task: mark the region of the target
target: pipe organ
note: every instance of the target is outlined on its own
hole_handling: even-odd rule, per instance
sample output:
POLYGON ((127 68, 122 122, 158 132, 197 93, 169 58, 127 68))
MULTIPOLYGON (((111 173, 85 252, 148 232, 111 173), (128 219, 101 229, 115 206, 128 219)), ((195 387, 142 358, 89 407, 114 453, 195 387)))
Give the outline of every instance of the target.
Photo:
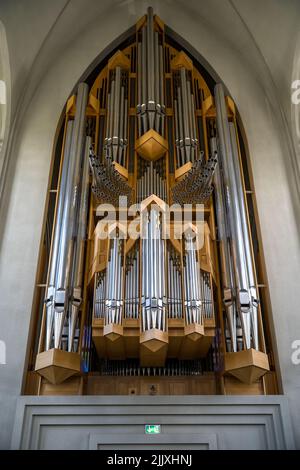
MULTIPOLYGON (((52 391, 71 378, 98 374, 100 382, 115 376, 132 377, 141 381, 148 376, 160 380, 173 376, 200 381, 203 374, 211 374, 215 385, 211 393, 230 393, 224 385, 228 377, 235 377, 237 390, 241 383, 255 386, 270 369, 264 332, 266 321, 260 301, 256 255, 254 251, 244 179, 244 158, 241 151, 235 104, 226 94, 223 84, 206 83, 196 61, 169 38, 164 24, 149 7, 147 14, 137 23, 135 35, 109 57, 93 83, 80 83, 76 93, 67 101, 56 197, 53 212, 52 238, 48 251, 49 262, 44 265, 47 276, 35 366, 43 384, 53 384, 52 391), (178 227, 187 215, 188 223, 177 238, 178 227), (134 223, 137 230, 134 238, 129 229, 134 223), (199 229, 196 218, 200 214, 203 220, 199 229), (107 218, 111 207, 114 219, 107 218)), ((198 393, 204 393, 199 381, 198 393)))

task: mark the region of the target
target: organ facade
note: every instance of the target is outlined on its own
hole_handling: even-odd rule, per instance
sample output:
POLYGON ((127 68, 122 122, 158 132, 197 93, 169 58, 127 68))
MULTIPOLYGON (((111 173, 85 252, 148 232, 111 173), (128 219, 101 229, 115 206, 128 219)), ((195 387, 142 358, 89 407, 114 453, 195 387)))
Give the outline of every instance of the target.
POLYGON ((235 104, 222 83, 215 83, 203 66, 167 34, 163 21, 150 9, 137 23, 134 32, 93 71, 85 82, 79 83, 74 94, 67 101, 53 162, 33 306, 34 328, 25 394, 154 394, 158 395, 245 394, 277 394, 277 383, 269 327, 269 309, 253 187, 242 126, 235 104))

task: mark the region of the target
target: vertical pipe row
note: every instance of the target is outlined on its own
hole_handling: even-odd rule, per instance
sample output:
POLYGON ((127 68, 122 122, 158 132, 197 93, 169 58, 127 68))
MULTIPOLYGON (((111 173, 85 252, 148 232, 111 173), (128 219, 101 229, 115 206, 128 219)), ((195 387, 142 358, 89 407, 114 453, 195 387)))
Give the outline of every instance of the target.
POLYGON ((110 240, 109 258, 107 266, 106 296, 105 303, 105 324, 115 323, 116 324, 122 324, 123 298, 123 241, 117 237, 110 240))
POLYGON ((154 129, 164 137, 164 116, 165 112, 164 97, 163 52, 163 47, 161 43, 161 34, 155 30, 153 15, 153 9, 149 7, 147 13, 147 20, 146 24, 142 29, 138 44, 138 70, 139 74, 138 81, 138 103, 137 107, 138 127, 139 137, 150 129, 154 129))
POLYGON ((107 272, 104 271, 97 273, 95 280, 94 305, 94 317, 97 318, 104 318, 105 316, 105 310, 106 288, 106 273, 107 272))
POLYGON ((174 73, 174 78, 175 97, 173 105, 174 107, 175 133, 175 138, 177 162, 177 168, 189 162, 199 158, 198 153, 198 141, 196 131, 196 121, 194 95, 192 91, 193 89, 189 72, 182 66, 179 71, 174 73))
POLYGON ((126 161, 127 133, 128 107, 128 76, 126 71, 117 66, 111 73, 111 77, 110 90, 108 94, 107 107, 107 118, 106 131, 105 146, 106 158, 116 162, 125 167, 126 161))
POLYGON ((225 99, 224 90, 222 84, 217 84, 215 88, 215 99, 217 115, 217 122, 218 140, 220 151, 220 161, 222 176, 223 193, 225 194, 225 203, 230 235, 231 245, 234 263, 233 269, 235 277, 235 300, 244 339, 244 350, 253 347, 258 350, 257 305, 258 307, 258 298, 254 275, 255 270, 251 254, 250 245, 250 235, 248 227, 239 160, 234 125, 229 124, 225 99))
POLYGON ((192 238, 193 235, 187 234, 184 239, 184 269, 185 301, 186 323, 189 324, 194 323, 203 324, 202 311, 202 298, 200 286, 200 268, 197 256, 195 243, 192 238))
POLYGON ((125 287, 125 314, 126 318, 132 318, 137 319, 139 316, 139 262, 138 264, 139 258, 138 242, 135 245, 127 255, 126 258, 126 264, 125 287))
POLYGON ((202 270, 200 270, 200 280, 201 288, 202 308, 202 312, 203 318, 208 319, 214 318, 213 317, 213 297, 210 280, 210 275, 209 273, 202 270))
MULTIPOLYGON (((154 194, 161 198, 161 199, 166 200, 167 191, 166 190, 166 181, 164 177, 161 173, 161 162, 160 161, 156 162, 151 162, 148 164, 144 162, 142 167, 141 174, 137 181, 137 202, 140 202, 149 196, 154 194)), ((142 159, 139 160, 142 161, 142 159)))
MULTIPOLYGON (((227 217, 226 216, 226 207, 225 203, 226 197, 222 181, 222 177, 220 164, 217 164, 214 176, 216 214, 218 233, 218 237, 221 247, 222 259, 221 257, 222 267, 223 299, 226 315, 227 330, 229 334, 229 339, 230 347, 229 351, 236 352, 237 350, 237 328, 236 324, 237 320, 237 312, 236 305, 234 301, 234 271, 233 260, 231 252, 230 237, 230 230, 227 217)), ((211 149, 211 154, 215 154, 217 151, 217 145, 216 138, 212 137, 210 141, 211 149)))
POLYGON ((145 236, 142 240, 142 330, 145 331, 155 328, 165 331, 167 326, 166 321, 166 300, 165 263, 164 240, 162 239, 160 215, 157 209, 152 208, 146 215, 146 225, 145 236))
POLYGON ((68 338, 68 352, 74 351, 74 344, 75 330, 78 318, 79 309, 82 301, 84 270, 84 260, 87 231, 87 220, 89 205, 89 153, 91 145, 91 137, 87 137, 83 156, 81 188, 77 222, 77 233, 74 252, 74 263, 72 269, 70 288, 70 304, 68 322, 69 331, 68 338))
POLYGON ((74 265, 74 247, 78 233, 78 227, 77 223, 80 209, 80 194, 83 185, 81 172, 85 134, 86 110, 88 95, 88 85, 82 82, 78 87, 75 118, 73 124, 68 125, 67 132, 60 191, 58 198, 58 207, 56 224, 53 247, 52 258, 50 266, 49 284, 46 297, 46 340, 45 349, 48 350, 52 345, 52 334, 54 329, 54 348, 60 348, 64 327, 69 310, 69 297, 71 292, 72 269, 74 265))
POLYGON ((182 318, 182 302, 181 279, 181 265, 180 256, 176 252, 172 245, 168 243, 168 248, 167 252, 168 258, 168 306, 168 318, 182 318))

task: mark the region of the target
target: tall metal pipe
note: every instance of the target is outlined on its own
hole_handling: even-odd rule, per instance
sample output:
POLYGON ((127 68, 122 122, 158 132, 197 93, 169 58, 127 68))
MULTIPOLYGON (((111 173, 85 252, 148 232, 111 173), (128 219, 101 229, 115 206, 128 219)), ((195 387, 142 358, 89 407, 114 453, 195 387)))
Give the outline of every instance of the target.
POLYGON ((79 83, 76 104, 76 110, 73 128, 72 140, 70 148, 70 164, 69 164, 62 218, 61 219, 61 228, 59 246, 59 253, 56 268, 56 280, 54 304, 54 347, 59 349, 61 340, 62 332, 63 327, 68 308, 68 297, 69 293, 71 269, 73 260, 74 238, 76 234, 75 230, 76 218, 78 210, 79 197, 81 178, 80 170, 82 157, 86 117, 86 108, 88 96, 88 85, 84 83, 79 83))
POLYGON ((196 247, 191 235, 186 235, 184 240, 185 254, 185 264, 184 268, 185 284, 185 300, 186 320, 187 324, 191 323, 195 323, 202 324, 201 311, 201 306, 202 302, 201 293, 199 287, 200 280, 199 279, 199 267, 196 256, 196 247))
POLYGON ((257 318, 258 298, 258 294, 256 285, 254 268, 251 250, 251 245, 245 201, 245 198, 242 183, 240 168, 240 163, 236 138, 236 133, 234 123, 230 123, 229 125, 233 162, 233 166, 235 178, 235 182, 237 191, 237 197, 239 208, 239 212, 243 234, 246 264, 248 274, 249 290, 252 308, 251 309, 251 316, 252 336, 255 350, 259 348, 258 339, 258 322, 257 318))
POLYGON ((49 272, 49 279, 46 298, 45 300, 46 304, 46 337, 45 348, 46 350, 50 349, 51 340, 52 340, 54 317, 54 305, 56 284, 57 268, 59 252, 59 247, 61 236, 63 212, 65 201, 67 185, 67 180, 69 175, 70 155, 70 151, 72 139, 73 126, 73 122, 69 121, 67 125, 66 136, 64 151, 63 163, 58 202, 53 243, 49 272))
MULTIPOLYGON (((215 88, 215 98, 217 114, 217 125, 223 174, 223 184, 225 189, 227 210, 234 253, 237 295, 236 296, 238 310, 244 335, 245 349, 251 348, 251 325, 252 321, 255 317, 253 308, 257 309, 257 298, 253 301, 251 294, 248 263, 252 264, 252 260, 247 258, 247 253, 245 232, 247 225, 243 228, 243 215, 241 212, 241 190, 238 188, 241 183, 241 175, 236 172, 232 147, 232 141, 227 114, 223 85, 218 83, 215 88)), ((252 338, 254 347, 258 347, 257 334, 255 330, 252 338)))
POLYGON ((137 111, 139 131, 139 135, 146 132, 150 129, 154 129, 163 135, 164 129, 164 124, 163 120, 165 111, 163 95, 164 95, 163 82, 163 52, 162 47, 159 43, 159 32, 154 30, 153 8, 149 7, 147 13, 147 23, 142 29, 141 40, 138 47, 138 69, 141 74, 141 85, 138 84, 138 100, 137 111))
POLYGON ((86 240, 89 192, 89 152, 91 144, 91 137, 87 137, 86 140, 85 149, 83 157, 81 190, 78 216, 77 223, 77 231, 72 278, 71 287, 72 292, 71 297, 71 303, 69 315, 69 326, 68 349, 71 352, 74 347, 73 343, 79 308, 82 301, 82 297, 84 261, 84 256, 86 240))
MULTIPOLYGON (((237 349, 236 326, 236 308, 234 296, 234 272, 233 261, 230 249, 230 231, 226 214, 227 209, 225 205, 225 198, 224 189, 222 184, 220 162, 216 167, 214 175, 216 210, 216 215, 218 231, 218 237, 221 244, 223 258, 222 256, 223 298, 230 334, 231 346, 234 353, 237 349)), ((212 155, 217 151, 217 147, 216 138, 211 138, 210 142, 212 155)))

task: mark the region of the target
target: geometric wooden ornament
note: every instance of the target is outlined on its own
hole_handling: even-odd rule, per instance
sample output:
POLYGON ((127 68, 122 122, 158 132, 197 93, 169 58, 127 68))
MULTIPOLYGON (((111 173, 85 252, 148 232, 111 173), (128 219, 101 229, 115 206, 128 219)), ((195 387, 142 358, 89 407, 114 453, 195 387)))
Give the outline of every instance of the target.
POLYGON ((193 63, 191 59, 182 51, 181 51, 176 54, 176 56, 172 59, 171 64, 171 69, 177 69, 184 68, 188 70, 192 70, 193 68, 193 63))
POLYGON ((189 324, 184 327, 184 332, 185 336, 186 336, 193 341, 197 341, 204 336, 204 326, 197 323, 191 323, 193 324, 189 324))
POLYGON ((231 374, 242 382, 247 384, 251 384, 255 382, 264 375, 270 370, 268 358, 267 354, 257 350, 251 348, 251 349, 244 350, 236 352, 226 353, 225 356, 225 372, 231 374))
POLYGON ((110 70, 114 69, 119 66, 120 67, 123 69, 129 69, 130 67, 130 62, 128 58, 122 51, 119 50, 109 59, 108 64, 108 69, 110 70))
POLYGON ((46 378, 50 383, 55 384, 59 384, 68 378, 75 374, 79 373, 81 371, 80 362, 80 354, 72 352, 69 352, 54 348, 47 351, 42 352, 37 355, 35 367, 35 371, 40 375, 46 378))
POLYGON ((153 328, 144 332, 140 336, 140 363, 142 367, 152 366, 156 367, 163 366, 165 363, 168 345, 168 336, 167 332, 164 332, 155 328, 153 328))
POLYGON ((123 336, 123 326, 119 324, 113 323, 111 323, 104 326, 103 335, 105 337, 111 341, 113 342, 123 336))
POLYGON ((135 148, 139 155, 150 161, 155 161, 161 157, 167 152, 168 148, 168 142, 159 134, 154 130, 150 129, 137 140, 135 148))

